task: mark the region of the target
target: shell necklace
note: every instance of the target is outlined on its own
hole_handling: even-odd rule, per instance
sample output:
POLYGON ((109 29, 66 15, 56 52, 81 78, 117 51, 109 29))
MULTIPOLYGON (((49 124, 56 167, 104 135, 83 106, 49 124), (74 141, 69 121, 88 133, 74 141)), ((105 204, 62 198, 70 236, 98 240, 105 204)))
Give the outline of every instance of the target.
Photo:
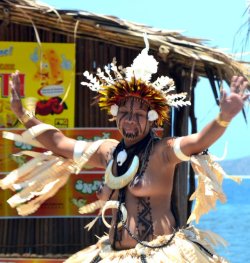
POLYGON ((121 141, 117 146, 114 152, 114 158, 109 163, 105 172, 105 183, 112 189, 121 189, 127 185, 133 180, 137 173, 139 168, 141 165, 139 160, 138 155, 141 155, 149 143, 152 139, 152 136, 149 132, 142 140, 133 145, 126 149, 125 148, 124 140, 121 141), (116 159, 118 176, 114 176, 112 173, 112 167, 115 159, 116 159))

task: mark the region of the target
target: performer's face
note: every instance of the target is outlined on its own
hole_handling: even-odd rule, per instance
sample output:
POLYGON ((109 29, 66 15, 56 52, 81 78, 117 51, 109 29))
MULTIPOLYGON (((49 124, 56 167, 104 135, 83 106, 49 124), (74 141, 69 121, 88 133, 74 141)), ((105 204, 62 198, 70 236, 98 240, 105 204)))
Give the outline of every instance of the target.
POLYGON ((132 97, 123 102, 119 107, 118 115, 117 116, 117 125, 121 133, 124 138, 125 143, 128 145, 134 144, 144 138, 148 133, 151 127, 151 122, 148 121, 148 106, 139 99, 132 97))

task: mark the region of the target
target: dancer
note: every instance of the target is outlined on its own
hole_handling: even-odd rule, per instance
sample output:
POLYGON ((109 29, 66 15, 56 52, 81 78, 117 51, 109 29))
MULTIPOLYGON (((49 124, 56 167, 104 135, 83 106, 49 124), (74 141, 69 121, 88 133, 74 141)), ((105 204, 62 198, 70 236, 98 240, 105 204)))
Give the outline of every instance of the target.
MULTIPOLYGON (((96 244, 81 251, 69 258, 66 262, 140 262, 227 262, 221 257, 216 254, 212 246, 225 242, 215 233, 203 231, 190 225, 185 228, 179 228, 178 221, 171 208, 171 198, 175 166, 182 161, 191 161, 194 167, 202 176, 195 195, 197 202, 188 222, 194 220, 198 221, 200 216, 216 203, 217 198, 223 199, 224 195, 221 188, 221 178, 223 171, 209 156, 200 154, 214 143, 225 131, 231 120, 242 110, 244 103, 249 96, 244 93, 249 84, 243 76, 233 76, 230 87, 230 95, 221 90, 220 111, 217 117, 204 127, 200 132, 178 138, 167 138, 159 139, 154 132, 154 128, 160 126, 168 120, 170 107, 181 107, 190 105, 185 93, 174 94, 174 81, 168 77, 162 76, 155 81, 151 81, 151 75, 157 72, 157 61, 148 53, 149 49, 148 41, 145 37, 146 47, 135 59, 131 67, 122 69, 117 67, 115 61, 105 68, 105 73, 99 69, 95 78, 88 71, 83 74, 89 81, 81 83, 97 93, 96 100, 101 109, 106 109, 115 121, 123 139, 119 142, 112 140, 101 140, 93 142, 76 141, 67 137, 57 129, 49 125, 43 124, 22 106, 19 94, 19 72, 12 74, 11 91, 12 91, 11 106, 13 111, 29 131, 17 139, 48 149, 52 152, 34 157, 47 161, 45 166, 49 173, 41 175, 33 163, 26 164, 25 171, 35 177, 47 178, 45 183, 41 178, 38 184, 30 187, 24 184, 25 178, 21 174, 17 180, 10 174, 0 182, 1 188, 11 188, 14 184, 24 188, 23 194, 18 193, 10 199, 9 203, 14 207, 16 206, 20 214, 27 214, 35 211, 44 200, 56 192, 66 181, 70 173, 80 171, 86 164, 105 169, 105 179, 97 193, 99 201, 81 208, 82 213, 90 212, 96 209, 100 209, 99 214, 110 231, 108 236, 102 237, 96 244), (105 220, 105 210, 112 208, 112 220, 110 224, 105 220), (44 190, 42 194, 35 196, 30 194, 36 187, 44 190), (53 186, 46 192, 45 186, 54 181, 53 186), (207 186, 211 191, 211 195, 207 196, 204 191, 207 186)), ((10 138, 9 133, 5 133, 5 138, 10 138)))

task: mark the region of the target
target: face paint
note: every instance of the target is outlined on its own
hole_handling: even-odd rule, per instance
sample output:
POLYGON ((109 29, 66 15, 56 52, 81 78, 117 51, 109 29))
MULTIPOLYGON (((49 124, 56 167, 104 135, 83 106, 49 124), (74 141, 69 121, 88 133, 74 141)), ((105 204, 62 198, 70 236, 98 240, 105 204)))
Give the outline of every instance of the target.
POLYGON ((134 110, 134 99, 133 97, 130 101, 130 108, 129 117, 129 121, 131 121, 134 114, 133 112, 134 110))
MULTIPOLYGON (((142 128, 139 120, 139 116, 140 115, 136 114, 136 120, 138 124, 140 134, 141 132, 142 134, 142 128)), ((144 129, 144 131, 145 131, 145 130, 144 129)))
POLYGON ((148 105, 146 104, 139 98, 138 98, 131 97, 126 100, 125 100, 119 105, 119 109, 117 119, 117 125, 123 136, 128 139, 137 139, 137 137, 143 137, 147 134, 148 130, 147 131, 148 125, 148 120, 147 116, 148 110, 148 105))

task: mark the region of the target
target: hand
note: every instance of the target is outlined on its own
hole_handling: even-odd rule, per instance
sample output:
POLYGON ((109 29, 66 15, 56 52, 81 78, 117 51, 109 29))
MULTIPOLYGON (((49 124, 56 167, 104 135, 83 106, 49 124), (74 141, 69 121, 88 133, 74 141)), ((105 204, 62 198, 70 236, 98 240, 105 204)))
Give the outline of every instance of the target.
POLYGON ((249 94, 245 94, 246 89, 250 88, 249 87, 249 83, 247 79, 241 76, 233 76, 231 81, 230 88, 231 93, 228 96, 224 89, 221 92, 220 109, 221 107, 221 115, 224 121, 231 121, 231 119, 235 116, 243 109, 244 103, 249 97, 249 94))
POLYGON ((24 108, 23 108, 20 96, 20 84, 19 71, 15 71, 17 72, 11 74, 11 78, 12 78, 9 83, 10 85, 11 96, 10 99, 11 108, 18 118, 24 114, 24 108))

